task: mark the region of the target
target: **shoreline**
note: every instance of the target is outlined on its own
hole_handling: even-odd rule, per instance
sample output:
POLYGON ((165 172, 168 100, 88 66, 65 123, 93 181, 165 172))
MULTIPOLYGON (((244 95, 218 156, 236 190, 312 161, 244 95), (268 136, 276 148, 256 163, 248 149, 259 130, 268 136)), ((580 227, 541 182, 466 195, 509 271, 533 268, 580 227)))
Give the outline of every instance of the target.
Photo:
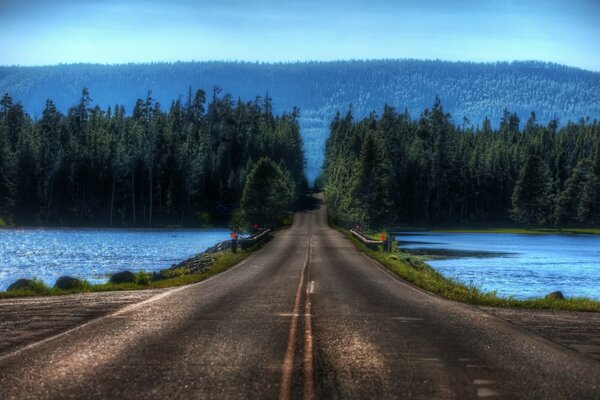
POLYGON ((476 286, 472 284, 466 285, 454 279, 446 278, 427 263, 426 255, 415 256, 396 248, 394 252, 384 252, 380 250, 371 250, 357 240, 346 230, 340 227, 333 226, 351 241, 355 247, 401 279, 413 285, 418 288, 439 296, 448 300, 479 306, 513 309, 538 309, 572 311, 600 313, 600 301, 587 298, 566 298, 562 299, 552 298, 548 296, 521 300, 513 298, 501 297, 492 292, 483 292, 476 286))
POLYGON ((406 227, 404 228, 392 229, 388 230, 396 236, 408 235, 417 235, 425 233, 472 233, 495 234, 512 234, 535 235, 600 235, 600 227, 596 228, 570 228, 566 227, 562 228, 526 228, 504 227, 417 227, 406 227))
POLYGON ((435 229, 429 230, 429 232, 438 233, 473 233, 496 234, 515 234, 538 235, 600 235, 600 228, 533 228, 529 229, 521 228, 458 228, 449 228, 447 229, 435 229))
POLYGON ((77 286, 71 289, 61 289, 50 287, 39 281, 35 281, 30 287, 8 291, 0 291, 0 300, 23 297, 50 296, 60 296, 84 293, 95 293, 102 292, 159 289, 188 285, 199 282, 224 271, 234 266, 261 248, 268 240, 257 244, 245 250, 239 249, 235 254, 230 251, 231 241, 227 240, 218 243, 197 254, 169 267, 164 268, 157 272, 137 271, 134 282, 116 283, 109 282, 98 284, 91 284, 84 280, 77 286))
POLYGON ((197 227, 169 226, 120 226, 122 227, 110 226, 54 226, 18 225, 0 225, 0 231, 5 230, 115 230, 148 231, 159 231, 178 230, 176 231, 184 230, 189 231, 218 229, 229 230, 229 228, 225 225, 205 225, 197 227))

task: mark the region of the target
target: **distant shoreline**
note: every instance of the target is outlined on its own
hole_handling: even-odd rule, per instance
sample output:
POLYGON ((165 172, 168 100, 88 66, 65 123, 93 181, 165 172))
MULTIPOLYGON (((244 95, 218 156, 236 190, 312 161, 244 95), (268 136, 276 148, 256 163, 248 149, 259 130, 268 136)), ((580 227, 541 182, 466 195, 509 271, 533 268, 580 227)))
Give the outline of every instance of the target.
POLYGON ((600 228, 534 228, 530 229, 520 228, 477 228, 473 229, 469 228, 449 228, 447 229, 432 229, 431 232, 446 233, 476 233, 499 234, 519 234, 542 235, 560 234, 567 235, 583 234, 600 235, 600 228))

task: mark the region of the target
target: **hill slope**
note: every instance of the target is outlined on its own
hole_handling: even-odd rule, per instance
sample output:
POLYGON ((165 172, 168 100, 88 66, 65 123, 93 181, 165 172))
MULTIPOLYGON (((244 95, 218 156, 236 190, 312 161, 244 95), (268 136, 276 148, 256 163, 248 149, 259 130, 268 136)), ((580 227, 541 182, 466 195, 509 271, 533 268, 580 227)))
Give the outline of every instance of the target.
POLYGON ((301 121, 308 160, 307 175, 311 181, 318 175, 323 155, 322 150, 329 123, 337 111, 345 112, 351 104, 356 117, 362 117, 374 110, 381 110, 384 103, 409 110, 414 117, 431 105, 435 96, 439 95, 445 108, 453 115, 455 122, 462 123, 465 116, 474 124, 479 124, 487 115, 496 126, 505 107, 525 118, 534 110, 540 122, 544 123, 556 117, 562 122, 587 117, 600 117, 600 73, 553 64, 536 62, 495 63, 491 64, 458 62, 406 60, 376 60, 372 61, 348 61, 263 64, 259 63, 203 62, 103 65, 80 64, 37 67, 0 67, 0 92, 9 94, 22 103, 28 112, 39 116, 47 98, 52 98, 63 112, 78 100, 83 86, 87 86, 95 103, 103 108, 116 103, 124 104, 129 112, 137 99, 145 96, 148 90, 166 107, 177 97, 187 98, 188 88, 201 88, 210 93, 215 85, 248 101, 257 93, 266 93, 274 99, 275 111, 279 112, 297 106, 301 109, 301 121))

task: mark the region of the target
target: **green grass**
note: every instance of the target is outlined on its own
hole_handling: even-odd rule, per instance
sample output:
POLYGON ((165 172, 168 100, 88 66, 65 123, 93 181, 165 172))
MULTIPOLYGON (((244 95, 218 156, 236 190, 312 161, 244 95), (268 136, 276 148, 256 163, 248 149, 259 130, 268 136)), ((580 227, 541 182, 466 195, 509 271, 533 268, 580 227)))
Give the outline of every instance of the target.
POLYGON ((466 285, 456 280, 445 277, 424 262, 424 258, 397 251, 391 253, 380 250, 370 250, 351 235, 349 231, 341 228, 337 228, 349 238, 359 250, 375 260, 403 279, 425 290, 450 300, 476 305, 499 307, 527 308, 595 312, 600 312, 600 302, 586 298, 571 298, 560 300, 553 300, 542 298, 523 300, 498 296, 495 292, 485 292, 473 284, 466 285))
POLYGON ((162 280, 152 281, 152 274, 142 271, 136 273, 136 281, 132 283, 113 284, 109 283, 93 285, 86 281, 82 281, 78 287, 70 290, 63 290, 47 286, 40 280, 36 280, 28 289, 0 292, 0 299, 5 298, 9 298, 33 296, 52 296, 94 292, 152 289, 165 288, 187 285, 199 282, 224 271, 239 263, 255 251, 261 247, 258 245, 253 248, 245 250, 239 250, 234 254, 230 251, 224 251, 211 254, 216 260, 204 271, 198 274, 188 273, 186 269, 170 270, 163 271, 167 278, 162 280))
POLYGON ((513 234, 532 234, 536 235, 545 234, 589 234, 600 235, 600 228, 533 228, 529 229, 521 228, 485 228, 483 229, 433 229, 432 232, 451 233, 488 233, 492 234, 496 233, 513 234))
POLYGON ((288 214, 282 221, 282 226, 285 227, 290 227, 293 223, 293 214, 288 214))

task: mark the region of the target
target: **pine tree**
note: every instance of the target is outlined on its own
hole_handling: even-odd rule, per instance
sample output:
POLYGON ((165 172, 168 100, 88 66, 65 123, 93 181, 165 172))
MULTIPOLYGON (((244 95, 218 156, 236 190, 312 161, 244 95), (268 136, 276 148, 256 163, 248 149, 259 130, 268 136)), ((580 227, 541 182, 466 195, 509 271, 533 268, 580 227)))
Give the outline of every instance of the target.
POLYGON ((9 110, 12 106, 12 99, 6 94, 0 101, 0 219, 6 219, 10 214, 10 212, 14 206, 15 201, 14 194, 17 176, 14 174, 16 173, 14 152, 11 147, 8 119, 8 114, 9 110))
POLYGON ((383 144, 379 138, 373 134, 368 133, 365 138, 361 148, 359 161, 355 170, 356 178, 353 186, 351 190, 352 207, 355 211, 361 225, 381 226, 390 220, 392 216, 390 196, 389 194, 390 176, 390 165, 383 144))
POLYGON ((555 222, 560 225, 567 224, 570 222, 577 222, 589 225, 600 210, 597 209, 598 205, 597 200, 600 194, 600 182, 594 171, 592 160, 584 159, 578 162, 571 175, 565 184, 565 188, 558 197, 555 213, 555 222))
POLYGON ((62 166, 63 158, 63 147, 61 141, 61 121, 62 117, 51 100, 47 100, 39 128, 41 132, 41 145, 40 164, 42 184, 41 197, 46 210, 45 221, 47 225, 50 221, 50 216, 52 211, 56 179, 58 173, 62 166))
POLYGON ((278 165, 268 158, 261 158, 254 166, 247 177, 241 200, 241 208, 248 223, 266 227, 274 227, 280 225, 283 219, 291 209, 291 205, 293 198, 293 190, 286 176, 286 172, 282 171, 278 165))
POLYGON ((527 159, 520 173, 513 192, 512 199, 512 203, 513 207, 510 211, 511 218, 515 221, 528 226, 539 226, 548 222, 552 213, 551 183, 548 168, 543 159, 536 155, 530 155, 527 159))

